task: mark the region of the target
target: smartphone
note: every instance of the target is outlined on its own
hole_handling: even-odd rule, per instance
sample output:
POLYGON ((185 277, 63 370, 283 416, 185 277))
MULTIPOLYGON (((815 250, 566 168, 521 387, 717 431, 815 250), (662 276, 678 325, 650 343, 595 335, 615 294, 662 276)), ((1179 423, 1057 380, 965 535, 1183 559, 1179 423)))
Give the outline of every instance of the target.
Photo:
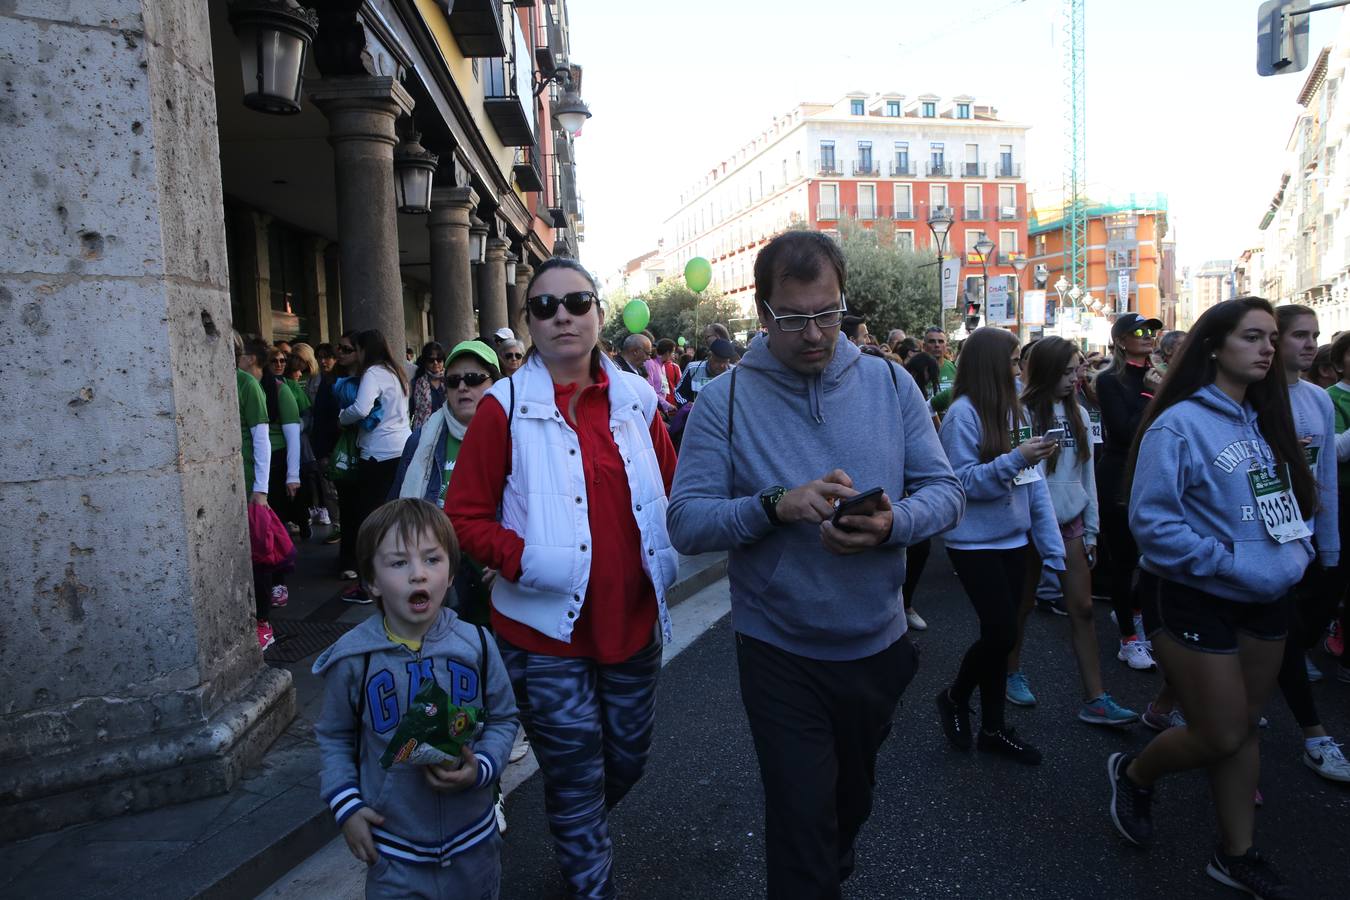
POLYGON ((841 501, 837 504, 831 520, 833 525, 842 528, 840 521, 841 517, 848 515, 861 514, 869 514, 884 491, 880 486, 873 488, 841 501))
POLYGON ((1065 433, 1065 429, 1061 427, 1058 427, 1047 430, 1042 436, 1044 439, 1058 443, 1064 439, 1065 433))

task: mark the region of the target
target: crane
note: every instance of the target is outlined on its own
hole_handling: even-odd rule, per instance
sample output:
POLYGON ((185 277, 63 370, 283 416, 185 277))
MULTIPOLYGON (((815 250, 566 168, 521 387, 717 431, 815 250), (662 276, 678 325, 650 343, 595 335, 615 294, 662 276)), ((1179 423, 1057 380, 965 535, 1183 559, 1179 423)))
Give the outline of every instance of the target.
POLYGON ((1086 176, 1086 120, 1084 48, 1085 24, 1084 0, 1064 0, 1064 36, 1068 57, 1064 80, 1066 97, 1065 118, 1065 167, 1063 175, 1063 276, 1070 284, 1079 286, 1085 293, 1088 289, 1087 255, 1086 176))

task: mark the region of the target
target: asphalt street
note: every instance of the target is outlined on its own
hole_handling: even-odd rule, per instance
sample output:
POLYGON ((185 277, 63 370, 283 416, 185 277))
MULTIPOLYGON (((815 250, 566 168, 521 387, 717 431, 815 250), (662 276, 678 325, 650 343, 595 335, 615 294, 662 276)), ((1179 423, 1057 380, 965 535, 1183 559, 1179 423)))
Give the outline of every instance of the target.
MULTIPOLYGON (((880 754, 875 809, 859 840, 857 871, 843 891, 848 898, 951 897, 1127 898, 1240 896, 1203 874, 1216 835, 1204 775, 1190 772, 1159 783, 1154 806, 1158 843, 1145 853, 1126 845, 1109 824, 1105 762, 1110 751, 1142 747, 1153 734, 1141 725, 1120 731, 1082 724, 1075 717, 1080 694, 1064 618, 1037 612, 1029 620, 1023 667, 1040 702, 1032 709, 1009 706, 1009 721, 1044 751, 1045 763, 1034 769, 982 754, 951 751, 937 724, 933 696, 949 681, 977 625, 944 554, 936 546, 915 604, 931 627, 914 635, 921 649, 920 671, 906 692, 892 733, 880 754)), ((646 776, 611 815, 616 851, 616 879, 621 896, 649 900, 763 896, 762 798, 753 748, 740 701, 729 617, 724 617, 662 670, 655 744, 646 776)), ((1326 782, 1301 763, 1301 734, 1278 695, 1264 737, 1257 843, 1308 897, 1343 897, 1350 835, 1350 786, 1326 782)), ((512 791, 506 803, 510 825, 503 852, 503 900, 562 896, 543 814, 541 777, 536 773, 512 791)), ((1129 671, 1110 654, 1104 659, 1106 686, 1125 705, 1141 711, 1158 684, 1158 675, 1129 671)), ((1332 680, 1313 686, 1325 724, 1335 737, 1350 736, 1350 686, 1332 680)), ((1097 621, 1103 649, 1115 636, 1104 604, 1097 604, 1097 621)))

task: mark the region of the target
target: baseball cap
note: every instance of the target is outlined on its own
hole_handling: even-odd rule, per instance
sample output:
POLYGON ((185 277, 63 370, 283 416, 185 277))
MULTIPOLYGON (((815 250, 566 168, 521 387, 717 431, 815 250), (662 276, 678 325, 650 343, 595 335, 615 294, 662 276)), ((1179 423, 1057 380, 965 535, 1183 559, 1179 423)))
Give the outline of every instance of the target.
POLYGON ((1163 330, 1164 324, 1161 320, 1154 318, 1146 318, 1136 312, 1128 312, 1121 315, 1112 326, 1111 335, 1113 340, 1122 338, 1132 331, 1139 328, 1151 328, 1155 330, 1163 330))
POLYGON ((504 327, 499 329, 494 333, 494 337, 498 340, 503 341, 515 340, 515 335, 511 329, 504 327))
POLYGON ((447 368, 458 357, 468 354, 473 355, 491 367, 500 371, 501 367, 498 356, 494 350, 485 343, 479 340, 466 340, 455 345, 446 357, 447 368))
POLYGON ((722 359, 730 360, 735 358, 736 354, 736 349, 734 344, 729 340, 722 338, 717 338, 710 344, 709 349, 710 353, 722 359))

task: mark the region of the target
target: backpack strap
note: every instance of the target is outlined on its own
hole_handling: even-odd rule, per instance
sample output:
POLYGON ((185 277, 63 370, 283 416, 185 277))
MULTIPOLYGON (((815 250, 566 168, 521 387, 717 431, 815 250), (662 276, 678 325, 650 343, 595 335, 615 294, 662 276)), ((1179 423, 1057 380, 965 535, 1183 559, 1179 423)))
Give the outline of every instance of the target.
POLYGON ((734 423, 736 378, 739 367, 732 367, 731 374, 728 407, 728 421, 727 428, 728 448, 731 470, 731 490, 734 491, 735 480, 736 476, 735 469, 735 458, 733 441, 734 431, 734 423))
POLYGON ((510 394, 508 413, 508 434, 506 475, 509 476, 512 470, 512 454, 511 450, 512 442, 512 431, 515 408, 515 397, 514 378, 509 376, 507 380, 510 394))
POLYGON ((371 654, 368 650, 363 657, 362 675, 358 685, 358 700, 355 719, 356 723, 355 734, 356 765, 359 773, 361 762, 362 743, 361 739, 362 721, 364 717, 366 704, 366 684, 368 676, 371 654))
POLYGON ((482 721, 486 722, 489 718, 488 683, 488 674, 489 664, 487 646, 486 630, 484 626, 477 625, 480 641, 480 664, 479 687, 483 710, 482 721))

